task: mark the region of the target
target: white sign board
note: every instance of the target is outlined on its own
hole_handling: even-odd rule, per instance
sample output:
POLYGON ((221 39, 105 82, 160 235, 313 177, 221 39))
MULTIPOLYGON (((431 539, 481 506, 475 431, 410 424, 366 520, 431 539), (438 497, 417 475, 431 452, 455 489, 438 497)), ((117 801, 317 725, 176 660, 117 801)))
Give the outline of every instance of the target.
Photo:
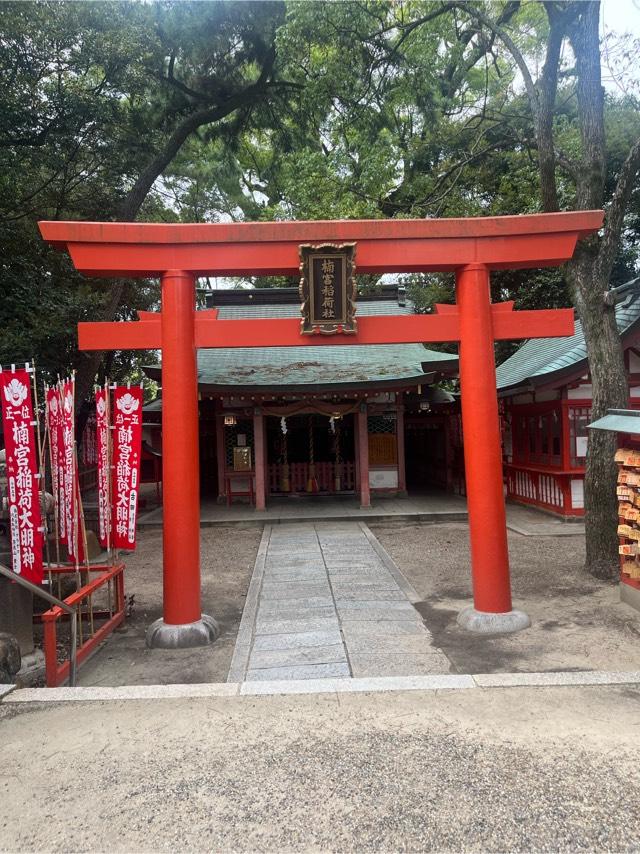
POLYGON ((369 476, 369 484, 371 489, 398 489, 398 474, 397 469, 370 469, 369 476))

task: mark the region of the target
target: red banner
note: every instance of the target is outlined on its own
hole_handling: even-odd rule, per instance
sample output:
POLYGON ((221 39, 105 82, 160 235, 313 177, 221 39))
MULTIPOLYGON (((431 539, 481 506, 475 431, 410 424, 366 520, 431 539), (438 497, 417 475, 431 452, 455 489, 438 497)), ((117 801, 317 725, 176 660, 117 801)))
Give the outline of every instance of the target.
POLYGON ((34 430, 34 416, 30 390, 30 377, 26 369, 0 372, 0 395, 2 402, 3 425, 5 444, 12 561, 12 568, 15 573, 36 584, 41 584, 43 579, 43 542, 40 500, 38 484, 38 466, 34 430))
POLYGON ((114 534, 114 547, 131 550, 135 548, 136 540, 136 523, 138 492, 140 473, 142 429, 142 408, 143 392, 139 386, 130 388, 116 387, 114 397, 113 484, 114 515, 115 519, 114 534))
POLYGON ((98 478, 97 487, 99 529, 99 539, 100 545, 106 548, 110 548, 111 542, 111 512, 109 482, 109 468, 110 464, 109 451, 109 401, 107 388, 102 388, 97 390, 95 394, 96 404, 96 435, 97 457, 97 472, 98 478))
POLYGON ((60 381, 55 389, 55 393, 57 397, 57 428, 58 436, 57 440, 58 496, 58 519, 60 542, 65 545, 67 541, 67 526, 65 492, 65 461, 64 432, 63 389, 63 385, 60 381))
POLYGON ((46 412, 46 420, 49 439, 49 453, 51 472, 52 490, 55 502, 59 536, 64 542, 64 529, 63 525, 64 515, 63 473, 61 440, 62 436, 62 424, 60 398, 57 387, 47 387, 45 392, 46 412))
POLYGON ((76 468, 74 455, 75 437, 74 404, 75 384, 73 379, 68 379, 61 383, 60 391, 62 403, 62 477, 64 500, 62 511, 68 556, 71 561, 80 560, 77 503, 77 495, 75 490, 76 474, 76 468))

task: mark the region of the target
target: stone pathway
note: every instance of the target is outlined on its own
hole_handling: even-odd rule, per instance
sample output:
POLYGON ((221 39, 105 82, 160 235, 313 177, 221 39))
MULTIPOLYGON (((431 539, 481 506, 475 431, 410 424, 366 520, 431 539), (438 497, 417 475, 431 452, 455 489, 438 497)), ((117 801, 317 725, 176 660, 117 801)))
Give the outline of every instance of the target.
POLYGON ((228 681, 240 681, 418 675, 448 673, 450 662, 441 651, 433 646, 431 636, 412 604, 418 597, 366 525, 362 522, 351 521, 339 523, 309 523, 266 525, 246 602, 228 681))

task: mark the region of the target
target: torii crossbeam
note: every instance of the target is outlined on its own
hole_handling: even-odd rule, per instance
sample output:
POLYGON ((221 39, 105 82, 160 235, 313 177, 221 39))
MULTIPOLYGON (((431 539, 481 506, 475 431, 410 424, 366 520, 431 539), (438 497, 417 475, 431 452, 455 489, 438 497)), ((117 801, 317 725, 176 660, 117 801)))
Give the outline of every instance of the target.
POLYGON ((200 591, 197 348, 215 348, 459 342, 459 353, 466 484, 469 517, 474 605, 459 616, 460 624, 474 631, 515 631, 530 624, 525 614, 512 608, 494 355, 495 340, 573 335, 573 310, 513 311, 513 303, 490 304, 489 278, 491 269, 557 266, 571 257, 578 239, 597 230, 604 220, 601 211, 453 220, 400 220, 254 223, 195 225, 114 223, 40 222, 42 237, 59 248, 67 248, 77 269, 94 276, 161 277, 162 305, 161 313, 141 312, 139 322, 79 323, 79 344, 81 350, 162 349, 163 427, 163 517, 164 617, 149 628, 147 639, 150 646, 185 647, 210 643, 216 636, 215 622, 201 612, 200 591), (300 243, 356 241, 358 273, 456 271, 456 305, 438 306, 434 315, 359 317, 357 335, 303 336, 297 319, 220 320, 216 311, 195 311, 195 278, 199 275, 297 275, 300 243))

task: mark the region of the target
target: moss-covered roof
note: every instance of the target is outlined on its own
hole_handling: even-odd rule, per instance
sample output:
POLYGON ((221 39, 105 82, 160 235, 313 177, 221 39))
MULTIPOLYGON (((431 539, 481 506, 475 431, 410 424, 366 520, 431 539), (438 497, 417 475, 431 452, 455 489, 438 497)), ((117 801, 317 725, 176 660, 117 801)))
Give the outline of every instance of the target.
MULTIPOLYGON (((295 347, 202 349, 198 353, 198 381, 200 386, 208 390, 231 391, 235 389, 260 391, 276 387, 299 391, 304 389, 341 386, 357 387, 368 385, 417 384, 426 380, 421 363, 428 362, 432 371, 434 362, 450 363, 447 367, 451 371, 452 354, 429 350, 421 344, 389 345, 352 345, 335 346, 328 345, 295 347)), ((218 305, 219 317, 223 319, 300 317, 299 303, 261 304, 250 304, 245 294, 245 305, 218 305)), ((358 300, 357 316, 414 314, 411 303, 400 305, 396 299, 368 299, 358 300)), ((151 376, 159 376, 159 368, 146 369, 151 376)))

